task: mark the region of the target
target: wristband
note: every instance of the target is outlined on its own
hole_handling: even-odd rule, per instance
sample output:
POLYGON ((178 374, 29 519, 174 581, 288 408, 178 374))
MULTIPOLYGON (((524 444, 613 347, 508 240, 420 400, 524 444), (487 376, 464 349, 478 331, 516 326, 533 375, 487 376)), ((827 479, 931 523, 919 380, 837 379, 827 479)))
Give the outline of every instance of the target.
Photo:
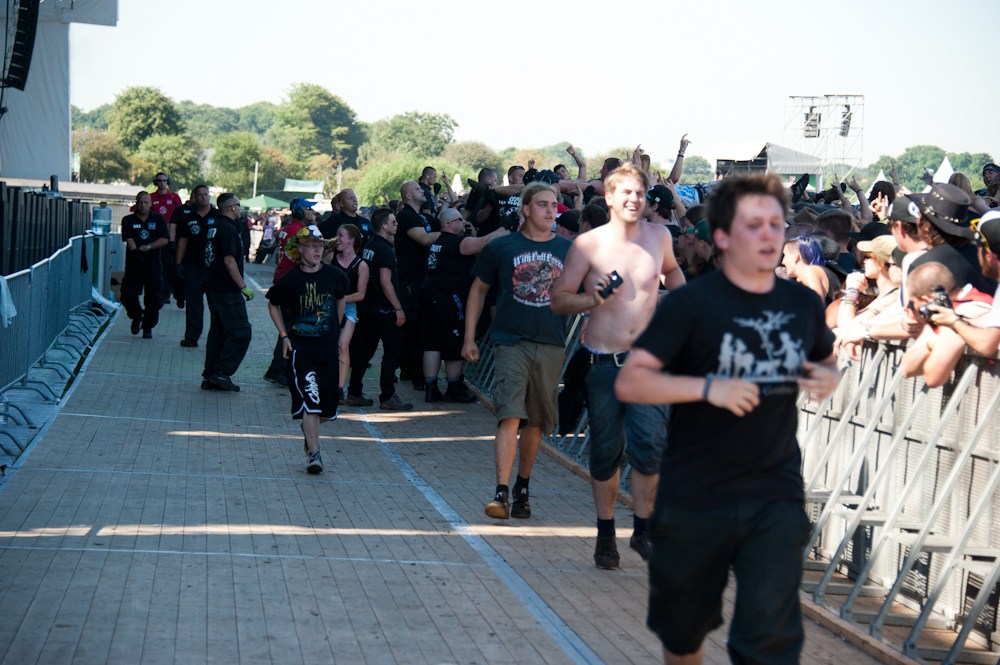
POLYGON ((279 332, 279 340, 284 339, 288 337, 288 334, 285 332, 279 332))
POLYGON ((707 402, 711 383, 712 383, 712 377, 706 377, 705 384, 703 389, 702 400, 707 402))
POLYGON ((393 310, 396 312, 399 312, 404 310, 401 308, 397 308, 393 310))

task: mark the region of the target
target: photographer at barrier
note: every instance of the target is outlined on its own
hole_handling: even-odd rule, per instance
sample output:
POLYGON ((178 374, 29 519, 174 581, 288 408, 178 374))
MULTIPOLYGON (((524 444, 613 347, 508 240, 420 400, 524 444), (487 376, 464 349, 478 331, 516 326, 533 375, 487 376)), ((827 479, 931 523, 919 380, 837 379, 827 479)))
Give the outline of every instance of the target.
MULTIPOLYGON (((959 317, 955 310, 937 303, 931 303, 926 306, 930 313, 930 323, 936 326, 948 327, 960 336, 965 343, 975 352, 987 356, 993 356, 997 353, 1000 342, 1000 303, 997 298, 1000 294, 1000 287, 997 288, 989 316, 982 323, 982 327, 976 325, 966 319, 959 317)), ((995 248, 1000 248, 1000 211, 990 211, 982 219, 972 225, 978 236, 978 251, 980 266, 983 276, 994 280, 1000 278, 1000 256, 996 253, 995 248)))
POLYGON ((966 342, 953 327, 928 325, 931 318, 931 306, 937 305, 937 311, 950 310, 957 320, 964 320, 965 324, 979 327, 990 314, 993 302, 993 297, 976 290, 970 283, 960 287, 950 269, 941 263, 931 262, 913 268, 907 278, 907 295, 909 300, 904 307, 903 317, 913 325, 923 324, 922 331, 903 356, 900 366, 906 378, 923 375, 928 387, 938 387, 946 384, 966 347, 966 342))

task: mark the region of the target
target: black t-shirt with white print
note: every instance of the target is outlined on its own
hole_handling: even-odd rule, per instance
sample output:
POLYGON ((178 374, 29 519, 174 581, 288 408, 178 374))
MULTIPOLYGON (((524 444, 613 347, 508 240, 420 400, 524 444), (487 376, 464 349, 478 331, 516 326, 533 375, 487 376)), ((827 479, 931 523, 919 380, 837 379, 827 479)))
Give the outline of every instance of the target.
POLYGON ((379 235, 375 235, 362 250, 362 257, 369 266, 369 278, 365 298, 358 305, 358 312, 392 312, 395 308, 384 292, 380 279, 380 268, 388 268, 391 272, 391 282, 399 298, 399 280, 397 268, 397 259, 390 241, 379 235))
MULTIPOLYGON (((148 213, 147 218, 143 220, 133 213, 122 219, 121 227, 122 231, 122 241, 133 239, 137 249, 143 245, 147 245, 161 238, 168 238, 168 233, 164 217, 156 213, 148 213)), ((133 252, 126 252, 125 271, 140 273, 160 272, 162 268, 159 249, 153 251, 141 252, 138 256, 133 252)))
POLYGON ((826 327, 823 301, 808 288, 794 282, 778 279, 770 293, 748 293, 730 282, 723 271, 715 271, 669 294, 658 308, 648 328, 633 345, 658 357, 668 374, 716 378, 739 378, 759 384, 761 404, 742 417, 703 401, 674 405, 669 422, 668 444, 663 457, 656 505, 681 505, 687 507, 716 507, 744 499, 804 499, 800 450, 796 440, 798 387, 795 381, 802 373, 802 361, 819 362, 831 357, 834 334, 826 327))
POLYGON ((208 229, 214 227, 219 218, 218 210, 212 207, 204 217, 198 215, 196 208, 191 208, 188 213, 181 218, 177 224, 177 236, 188 239, 183 260, 184 266, 204 267, 204 255, 208 229))
POLYGON ((271 303, 283 309, 291 321, 286 330, 295 350, 337 355, 340 325, 337 315, 336 301, 344 297, 349 285, 345 273, 339 268, 324 264, 318 272, 307 273, 297 266, 280 277, 268 291, 266 296, 271 303))
POLYGON ((407 232, 411 229, 422 228, 427 234, 440 230, 439 225, 425 216, 404 205, 396 216, 398 227, 395 236, 395 251, 398 262, 399 278, 400 282, 419 286, 426 270, 429 247, 421 244, 409 237, 407 232))
POLYGON ((243 247, 239 230, 236 225, 240 220, 231 220, 225 216, 214 217, 214 221, 207 227, 204 254, 204 263, 205 271, 202 281, 203 288, 224 292, 239 292, 240 288, 233 280, 225 264, 225 257, 232 256, 236 262, 240 276, 244 276, 243 247))
POLYGON ((472 269, 476 261, 476 255, 462 255, 460 247, 464 237, 454 234, 442 232, 437 241, 430 246, 427 269, 421 288, 439 291, 459 296, 463 303, 466 301, 473 280, 472 269))

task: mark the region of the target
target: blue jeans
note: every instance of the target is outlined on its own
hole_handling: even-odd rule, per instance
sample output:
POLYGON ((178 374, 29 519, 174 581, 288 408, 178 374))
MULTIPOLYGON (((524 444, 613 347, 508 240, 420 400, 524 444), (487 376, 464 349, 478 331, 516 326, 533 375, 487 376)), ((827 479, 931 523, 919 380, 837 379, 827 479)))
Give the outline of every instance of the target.
POLYGON ((666 445, 668 409, 667 405, 642 405, 620 402, 614 394, 614 385, 619 368, 611 361, 591 366, 586 378, 590 434, 590 474, 597 481, 608 481, 619 469, 627 440, 629 451, 629 459, 633 470, 643 475, 652 476, 658 474, 663 451, 666 445))

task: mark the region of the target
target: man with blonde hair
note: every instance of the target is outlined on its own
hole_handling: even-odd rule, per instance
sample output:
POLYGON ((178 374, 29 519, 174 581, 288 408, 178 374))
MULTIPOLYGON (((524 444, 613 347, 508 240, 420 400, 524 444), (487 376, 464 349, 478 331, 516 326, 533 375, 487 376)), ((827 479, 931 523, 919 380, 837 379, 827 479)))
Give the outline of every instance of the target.
POLYGON ((535 181, 521 191, 521 214, 525 222, 519 231, 492 241, 483 248, 472 271, 476 276, 468 296, 462 357, 471 362, 479 361, 479 350, 475 341, 476 328, 490 284, 498 285, 497 312, 489 332, 495 348, 495 380, 493 396, 498 424, 495 439, 496 490, 494 498, 485 508, 486 515, 495 519, 530 518, 528 491, 530 474, 543 434, 552 433, 558 418, 557 388, 564 357, 566 318, 555 313, 550 306, 553 285, 560 274, 571 242, 550 231, 556 216, 559 195, 550 185, 535 181), (520 454, 517 479, 512 492, 507 489, 517 450, 520 454))
POLYGON ((553 290, 552 311, 563 314, 590 313, 585 342, 592 363, 586 379, 591 431, 590 470, 597 514, 598 537, 594 557, 597 568, 615 569, 620 561, 615 538, 614 511, 621 463, 627 441, 629 448, 635 529, 628 545, 648 561, 651 546, 645 525, 652 512, 659 474, 660 457, 666 442, 667 410, 665 405, 637 405, 619 401, 614 394, 615 379, 637 337, 652 320, 661 285, 671 291, 686 284, 675 258, 671 233, 665 226, 643 221, 649 180, 645 172, 630 162, 615 169, 605 180, 605 196, 610 212, 610 222, 577 238, 568 254, 565 268, 553 290), (601 290, 610 285, 614 272, 620 277, 619 285, 604 296, 601 290))

